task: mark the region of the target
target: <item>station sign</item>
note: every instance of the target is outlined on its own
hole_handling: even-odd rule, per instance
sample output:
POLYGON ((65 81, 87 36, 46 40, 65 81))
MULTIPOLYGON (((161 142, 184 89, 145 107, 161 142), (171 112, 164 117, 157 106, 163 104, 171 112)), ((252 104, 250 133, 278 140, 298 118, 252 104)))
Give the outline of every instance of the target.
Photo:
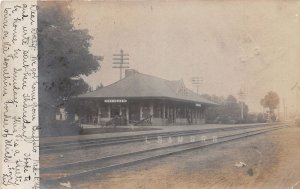
POLYGON ((196 103, 195 106, 197 107, 201 107, 201 104, 196 103))
POLYGON ((104 102, 107 103, 125 103, 128 101, 125 99, 105 99, 104 102))

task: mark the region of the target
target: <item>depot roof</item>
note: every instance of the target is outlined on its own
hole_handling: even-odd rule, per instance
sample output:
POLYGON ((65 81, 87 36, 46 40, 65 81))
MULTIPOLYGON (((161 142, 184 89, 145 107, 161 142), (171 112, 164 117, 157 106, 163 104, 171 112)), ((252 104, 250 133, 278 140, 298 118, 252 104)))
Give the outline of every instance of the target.
POLYGON ((135 72, 112 84, 91 92, 77 96, 80 98, 126 98, 130 99, 139 98, 155 98, 168 99, 180 101, 187 101, 204 104, 216 105, 216 103, 210 101, 200 96, 189 89, 185 87, 183 80, 171 81, 145 74, 135 72))

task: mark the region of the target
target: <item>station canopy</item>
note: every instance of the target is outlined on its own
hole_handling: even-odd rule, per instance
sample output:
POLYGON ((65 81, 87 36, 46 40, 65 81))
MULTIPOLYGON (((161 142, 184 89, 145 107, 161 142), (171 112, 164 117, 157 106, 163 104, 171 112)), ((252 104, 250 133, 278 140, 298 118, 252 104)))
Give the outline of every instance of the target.
POLYGON ((163 99, 170 100, 203 104, 210 105, 217 105, 217 104, 202 97, 196 93, 185 87, 183 80, 171 81, 145 74, 135 71, 130 74, 126 74, 125 78, 118 81, 109 85, 94 91, 83 94, 78 96, 78 98, 83 99, 95 98, 98 99, 153 99, 163 99))

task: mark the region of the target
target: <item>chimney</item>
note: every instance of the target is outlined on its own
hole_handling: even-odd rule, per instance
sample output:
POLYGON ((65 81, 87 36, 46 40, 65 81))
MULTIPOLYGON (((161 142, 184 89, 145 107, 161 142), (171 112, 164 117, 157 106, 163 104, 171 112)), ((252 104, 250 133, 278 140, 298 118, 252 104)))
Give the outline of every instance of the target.
POLYGON ((137 70, 131 69, 126 69, 125 72, 125 77, 127 77, 134 74, 139 73, 137 70))

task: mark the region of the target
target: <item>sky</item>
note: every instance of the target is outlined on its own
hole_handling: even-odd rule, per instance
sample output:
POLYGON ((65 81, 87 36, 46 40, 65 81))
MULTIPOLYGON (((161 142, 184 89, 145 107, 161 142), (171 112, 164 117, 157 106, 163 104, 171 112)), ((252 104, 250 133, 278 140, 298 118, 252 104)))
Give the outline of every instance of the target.
POLYGON ((278 93, 281 99, 280 107, 283 107, 283 98, 290 114, 296 109, 296 90, 290 90, 296 82, 300 82, 300 1, 236 1, 232 0, 226 1, 218 0, 206 1, 87 1, 83 2, 73 1, 71 6, 73 10, 74 24, 77 29, 87 29, 92 38, 90 51, 95 55, 99 55, 104 57, 99 71, 85 78, 88 83, 94 87, 101 83, 105 86, 119 80, 119 69, 112 69, 112 54, 118 53, 122 49, 130 55, 130 68, 135 69, 142 73, 148 74, 170 80, 176 80, 183 79, 186 86, 196 92, 196 88, 191 83, 191 77, 197 76, 203 78, 203 83, 199 89, 199 93, 213 94, 225 96, 231 94, 237 97, 240 90, 247 91, 245 101, 249 106, 251 112, 261 112, 262 108, 259 102, 267 92, 272 90, 278 93))

